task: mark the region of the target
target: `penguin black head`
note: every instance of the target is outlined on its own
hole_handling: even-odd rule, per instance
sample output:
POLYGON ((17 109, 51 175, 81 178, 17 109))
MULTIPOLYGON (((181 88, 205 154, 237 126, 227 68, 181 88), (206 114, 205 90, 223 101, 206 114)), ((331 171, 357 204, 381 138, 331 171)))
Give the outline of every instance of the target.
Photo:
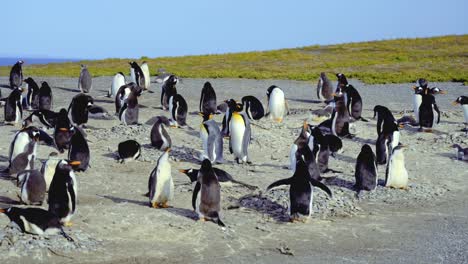
POLYGON ((237 112, 242 111, 243 107, 243 105, 239 103, 237 103, 234 99, 230 99, 224 102, 227 103, 228 107, 231 111, 232 112, 237 112))
POLYGON ((466 96, 459 96, 453 103, 452 101, 452 105, 456 105, 459 104, 464 105, 468 104, 468 97, 466 96))
POLYGON ((207 82, 204 83, 204 88, 203 86, 204 90, 206 88, 212 88, 212 87, 211 83, 207 81, 207 82))
POLYGON ((119 72, 117 73, 125 77, 126 76, 122 73, 124 72, 119 72))
POLYGON ((266 93, 268 97, 270 95, 273 89, 277 88, 277 86, 275 85, 273 85, 268 88, 266 93))
POLYGON ((198 170, 190 169, 180 169, 179 172, 186 174, 190 179, 191 182, 193 182, 197 181, 198 174, 198 170))
POLYGON ((132 62, 129 62, 129 64, 132 68, 136 67, 134 66, 138 64, 134 61, 130 61, 132 62))
POLYGON ((203 122, 206 121, 207 121, 213 118, 213 114, 212 113, 208 113, 200 112, 198 114, 203 118, 203 122))
POLYGON ((329 134, 325 136, 326 141, 329 148, 332 153, 332 154, 337 152, 343 147, 342 140, 338 137, 334 135, 329 134))
POLYGON ((430 93, 433 94, 447 94, 447 91, 441 89, 437 87, 434 87, 430 89, 430 93))
POLYGON ((17 64, 21 65, 25 62, 23 60, 19 60, 18 59, 17 64))
POLYGON ((361 149, 361 153, 364 153, 362 154, 367 156, 365 157, 371 157, 373 153, 372 149, 368 144, 364 144, 361 149))
POLYGON ((60 169, 66 171, 71 171, 76 169, 82 163, 79 161, 63 160, 56 166, 60 169))
POLYGON ((16 207, 8 207, 10 208, 6 208, 0 209, 0 213, 6 214, 10 221, 15 221, 13 220, 19 219, 19 213, 16 207))
POLYGON ((82 64, 80 65, 81 69, 85 69, 88 67, 84 64, 82 64))
POLYGON ((337 73, 336 76, 338 79, 338 85, 339 87, 346 86, 348 83, 347 79, 345 75, 341 73, 337 73))
POLYGON ((427 80, 423 78, 419 78, 417 81, 417 83, 420 87, 425 88, 427 88, 428 84, 427 80))
POLYGON ((202 162, 200 171, 207 171, 212 170, 212 165, 209 159, 204 159, 202 162))
POLYGON ((170 75, 168 79, 167 78, 166 83, 173 85, 176 85, 177 84, 179 80, 177 76, 173 75, 170 75))
POLYGON ((23 81, 29 84, 33 83, 35 81, 30 77, 27 78, 23 80, 23 81))
POLYGON ((413 87, 415 94, 423 95, 427 89, 422 88, 424 87, 418 86, 413 86, 413 87))

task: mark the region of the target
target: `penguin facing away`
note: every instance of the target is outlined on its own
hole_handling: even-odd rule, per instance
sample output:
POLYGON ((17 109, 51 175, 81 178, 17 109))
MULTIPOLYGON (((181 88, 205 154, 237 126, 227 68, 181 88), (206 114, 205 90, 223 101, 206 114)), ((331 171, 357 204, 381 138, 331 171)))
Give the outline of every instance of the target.
POLYGON ((92 77, 86 65, 81 64, 81 69, 79 78, 78 83, 78 89, 83 93, 89 93, 92 88, 92 77))
POLYGON ((141 67, 140 67, 142 71, 144 78, 144 83, 143 87, 146 91, 147 90, 150 88, 151 79, 150 81, 150 73, 148 63, 145 61, 143 61, 141 67))
POLYGON ((133 140, 127 140, 120 143, 119 142, 118 148, 118 152, 120 163, 123 163, 124 161, 131 160, 135 160, 139 158, 141 154, 141 146, 137 141, 133 140))
POLYGON ((81 93, 73 97, 68 109, 68 114, 69 114, 71 118, 70 118, 76 126, 84 126, 88 121, 88 115, 89 111, 88 110, 90 106, 93 106, 94 101, 92 97, 90 95, 86 95, 86 94, 81 93))
POLYGON ((155 169, 151 172, 148 183, 149 193, 150 206, 154 208, 168 208, 167 202, 173 200, 174 194, 174 185, 171 173, 171 165, 169 159, 169 154, 170 148, 168 148, 160 157, 157 162, 155 169))
POLYGON ((229 124, 232 117, 232 113, 235 111, 240 112, 242 111, 242 107, 233 99, 228 100, 224 101, 227 106, 222 122, 222 127, 221 131, 224 137, 230 137, 229 124))
POLYGON ((213 163, 224 163, 223 154, 223 137, 221 133, 220 129, 216 122, 212 118, 213 114, 204 113, 203 111, 199 113, 203 118, 202 124, 200 126, 200 137, 202 140, 203 152, 201 160, 208 159, 213 163))
POLYGON ((188 107, 187 103, 183 97, 179 94, 175 94, 169 98, 169 112, 171 113, 171 117, 170 122, 172 127, 185 127, 187 126, 186 122, 186 118, 188 111, 188 107))
POLYGON ((16 157, 20 154, 27 151, 29 143, 35 140, 39 140, 40 136, 40 130, 33 126, 29 126, 31 127, 24 128, 17 132, 14 137, 10 145, 9 152, 9 163, 11 164, 16 157))
POLYGON ((24 152, 23 152, 19 154, 13 159, 11 161, 8 168, 8 173, 11 175, 15 175, 23 171, 24 170, 30 170, 34 169, 34 164, 36 156, 37 144, 39 140, 39 133, 37 132, 33 132, 34 135, 32 140, 26 145, 24 152))
POLYGON ((22 121, 22 117, 23 111, 21 102, 23 89, 21 88, 15 88, 6 99, 3 99, 6 101, 4 107, 4 114, 5 124, 9 125, 13 125, 18 124, 21 119, 22 121))
POLYGON ((345 94, 340 90, 335 96, 335 109, 331 117, 331 131, 333 135, 341 137, 350 136, 349 128, 349 124, 350 120, 348 109, 346 107, 345 98, 345 94))
POLYGON ((299 135, 296 139, 291 146, 290 151, 290 162, 289 169, 294 172, 295 171, 296 161, 296 152, 301 149, 306 145, 307 145, 310 135, 310 129, 306 121, 303 121, 303 126, 299 135))
POLYGON ((251 96, 246 96, 242 97, 241 102, 244 108, 245 112, 249 118, 249 119, 254 120, 259 120, 264 117, 265 113, 265 111, 261 102, 256 97, 249 95, 251 96))
POLYGON ((455 105, 460 104, 463 110, 465 127, 462 131, 467 132, 468 132, 467 125, 468 127, 468 97, 466 96, 459 96, 453 103, 452 101, 452 105, 455 105))
POLYGON ((199 107, 199 111, 206 114, 214 114, 217 112, 216 95, 215 91, 210 82, 205 82, 205 83, 202 89, 201 94, 199 107))
POLYGON ((50 185, 55 174, 55 171, 59 162, 61 161, 61 159, 53 158, 48 157, 50 158, 48 159, 43 163, 40 171, 43 176, 44 179, 46 184, 46 191, 48 191, 50 187, 50 185))
POLYGON ((40 171, 36 170, 26 170, 18 173, 18 185, 21 189, 21 195, 20 197, 22 202, 29 205, 42 205, 45 197, 46 189, 46 183, 44 178, 40 171))
POLYGON ((108 92, 108 97, 114 98, 116 95, 120 87, 126 84, 126 80, 125 75, 121 72, 119 72, 114 75, 112 83, 109 91, 108 92))
POLYGON ((75 132, 72 136, 70 141, 70 145, 68 153, 68 160, 77 161, 81 164, 74 166, 74 171, 86 171, 89 166, 90 158, 90 150, 83 130, 79 127, 75 127, 75 132))
POLYGON ((10 83, 10 87, 11 89, 20 88, 22 84, 23 80, 22 64, 25 63, 21 60, 18 60, 13 66, 10 72, 9 83, 10 83))
POLYGON ((360 152, 356 160, 355 171, 355 184, 354 186, 357 190, 359 192, 363 190, 366 191, 371 191, 375 189, 377 185, 378 179, 378 173, 377 168, 376 157, 373 152, 371 148, 368 144, 364 144, 362 147, 360 152))
POLYGON ((403 151, 404 145, 400 145, 394 148, 389 161, 387 165, 385 183, 385 187, 390 187, 394 188, 407 189, 408 187, 408 173, 405 167, 405 163, 403 151))
POLYGON ((331 82, 328 78, 324 72, 321 72, 317 86, 317 98, 324 102, 327 102, 333 100, 333 94, 334 90, 331 82))
POLYGON ((130 62, 129 63, 131 67, 131 72, 132 82, 136 83, 137 85, 138 86, 144 88, 142 89, 146 89, 145 84, 145 77, 143 72, 140 66, 134 61, 130 62))
POLYGON ((34 110, 39 108, 39 87, 37 83, 35 82, 33 78, 29 77, 24 80, 28 87, 28 91, 26 99, 26 107, 31 110, 35 109, 34 110))
POLYGON ((124 85, 123 85, 119 88, 116 95, 115 96, 115 112, 117 115, 119 114, 122 107, 125 103, 126 100, 130 94, 132 90, 137 88, 137 87, 136 83, 132 82, 129 83, 124 85))
POLYGON ((68 117, 67 110, 63 108, 59 111, 57 118, 54 130, 54 138, 57 148, 61 154, 62 153, 63 153, 65 149, 68 149, 70 144, 71 138, 74 134, 75 130, 68 117))
POLYGON ((270 118, 279 123, 281 123, 286 115, 289 114, 289 110, 285 98, 284 92, 278 87, 274 85, 272 85, 267 89, 268 105, 268 109, 267 111, 270 118))
POLYGON ((53 98, 52 91, 50 87, 47 82, 43 82, 41 83, 41 87, 39 90, 39 110, 51 110, 53 102, 53 98))
POLYGON ((164 116, 158 116, 155 123, 154 123, 150 133, 151 145, 157 148, 157 149, 165 151, 167 149, 171 147, 172 143, 171 139, 168 133, 165 128, 170 126, 170 123, 168 118, 164 116))

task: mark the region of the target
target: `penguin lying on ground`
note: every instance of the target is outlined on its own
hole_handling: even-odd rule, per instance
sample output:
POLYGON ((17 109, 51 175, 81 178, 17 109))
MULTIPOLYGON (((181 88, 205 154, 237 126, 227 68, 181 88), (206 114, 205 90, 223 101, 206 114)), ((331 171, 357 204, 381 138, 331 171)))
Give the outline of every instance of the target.
MULTIPOLYGON (((232 175, 227 172, 223 170, 218 168, 212 167, 217 177, 219 182, 230 182, 239 184, 248 188, 249 189, 258 189, 258 187, 239 181, 234 179, 232 175)), ((180 169, 179 171, 187 175, 192 183, 197 181, 199 171, 201 170, 197 169, 180 169)))
POLYGON ((135 160, 139 158, 141 154, 141 147, 139 143, 137 141, 133 140, 127 140, 120 143, 119 142, 118 148, 118 152, 120 163, 123 163, 124 161, 131 160, 131 159, 135 160))
POLYGON ((457 157, 457 160, 461 160, 468 161, 468 148, 462 148, 459 144, 455 144, 451 146, 453 147, 451 148, 455 148, 457 157))
POLYGON ((55 127, 57 116, 58 118, 58 113, 48 110, 35 110, 25 119, 24 119, 22 124, 23 128, 31 125, 34 123, 40 123, 43 125, 48 129, 55 127))
POLYGON ((167 203, 173 200, 174 194, 174 185, 171 172, 171 165, 169 159, 169 154, 170 148, 168 148, 160 157, 157 162, 157 164, 153 171, 151 172, 148 183, 149 194, 150 206, 154 208, 168 208, 167 203))

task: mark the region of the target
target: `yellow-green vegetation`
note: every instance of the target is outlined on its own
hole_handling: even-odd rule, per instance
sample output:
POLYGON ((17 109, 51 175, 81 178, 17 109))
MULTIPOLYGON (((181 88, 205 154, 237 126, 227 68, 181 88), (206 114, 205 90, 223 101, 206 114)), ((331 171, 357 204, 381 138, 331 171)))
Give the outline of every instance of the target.
MULTIPOLYGON (((388 40, 321 46, 317 45, 298 48, 267 51, 194 56, 149 58, 143 56, 138 62, 147 61, 152 75, 157 75, 158 68, 162 68, 181 77, 206 78, 239 78, 272 79, 316 80, 320 72, 334 73, 339 72, 345 73, 349 78, 356 78, 368 83, 391 83, 412 82, 419 78, 425 78, 431 81, 449 81, 468 82, 468 35, 426 38, 388 40)), ((24 76, 57 76, 78 77, 80 69, 79 64, 87 64, 93 76, 110 76, 120 71, 129 74, 129 59, 113 59, 83 61, 72 63, 55 63, 44 65, 24 65, 24 76)), ((10 67, 0 67, 0 75, 8 76, 10 67)))

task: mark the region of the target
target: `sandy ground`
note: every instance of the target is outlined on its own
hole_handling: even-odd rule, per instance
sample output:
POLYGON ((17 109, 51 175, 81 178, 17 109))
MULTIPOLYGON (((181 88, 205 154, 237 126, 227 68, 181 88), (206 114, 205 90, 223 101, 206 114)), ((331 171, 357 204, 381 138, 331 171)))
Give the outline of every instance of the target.
MULTIPOLYGON (((43 241, 30 235, 23 235, 8 241, 3 238, 0 244, 0 258, 3 263, 202 263, 300 263, 304 262, 327 263, 468 263, 468 214, 467 191, 468 163, 454 159, 455 151, 450 147, 454 142, 468 146, 468 137, 461 132, 463 117, 462 108, 450 106, 450 102, 460 95, 467 95, 467 88, 459 83, 434 83, 449 93, 437 96, 437 103, 443 113, 440 124, 433 133, 418 133, 416 128, 407 127, 402 131, 401 142, 409 146, 405 153, 410 185, 409 191, 389 189, 379 186, 376 191, 358 200, 353 189, 355 160, 363 143, 374 144, 376 138, 375 121, 355 123, 357 138, 344 140, 344 152, 330 160, 330 168, 344 172, 324 176, 329 178, 325 182, 335 194, 330 200, 317 188, 314 193, 314 214, 307 224, 287 223, 288 187, 265 193, 265 188, 274 181, 292 175, 287 168, 290 145, 298 135, 302 121, 310 116, 309 110, 324 107, 316 99, 315 82, 271 80, 216 79, 210 80, 217 93, 218 101, 231 98, 238 99, 249 94, 256 96, 265 103, 267 89, 272 83, 284 89, 292 113, 280 125, 264 118, 252 126, 254 139, 249 150, 253 165, 236 165, 225 140, 224 153, 227 163, 217 166, 232 174, 236 179, 258 186, 258 190, 253 191, 235 184, 222 184, 222 218, 227 227, 223 229, 212 223, 196 221, 191 206, 192 187, 185 176, 177 169, 199 168, 199 162, 194 158, 202 147, 197 131, 202 118, 196 115, 201 89, 206 79, 184 79, 178 86, 178 91, 189 103, 188 123, 193 129, 168 129, 173 142, 172 161, 172 175, 176 186, 175 198, 170 209, 151 209, 143 194, 147 192, 147 180, 161 152, 150 147, 149 134, 151 126, 144 123, 155 116, 169 114, 159 109, 160 85, 152 82, 151 93, 144 93, 140 98, 140 126, 125 127, 116 119, 105 120, 91 119, 87 131, 91 154, 91 167, 86 173, 79 173, 78 210, 73 220, 74 226, 65 230, 80 244, 71 248, 56 246, 68 242, 60 237, 52 237, 43 241), (120 164, 114 160, 118 142, 134 138, 143 145, 142 157, 137 161, 120 164), (50 249, 40 245, 53 243, 50 249), (24 247, 16 246, 26 240, 24 247)), ((401 116, 401 111, 411 109, 412 84, 367 85, 352 79, 351 83, 360 91, 364 104, 363 116, 370 119, 374 105, 381 104, 391 109, 397 118, 401 116)), ((35 77, 35 81, 48 81, 54 92, 54 111, 67 106, 77 91, 77 78, 47 78, 35 77)), ((111 77, 93 78, 92 94, 96 104, 105 107, 110 113, 114 112, 113 100, 103 96, 111 84, 111 77)), ((12 181, 0 178, 0 207, 18 203, 18 189, 12 181)), ((2 126, 0 141, 0 167, 7 167, 8 147, 18 127, 2 126)), ((38 159, 43 162, 54 149, 41 145, 38 149, 38 159)), ((0 216, 0 227, 8 225, 8 217, 0 216)), ((379 166, 380 180, 385 178, 385 166, 379 166)), ((9 78, 1 76, 0 85, 6 85, 9 78)), ((9 88, 1 88, 4 96, 9 93, 9 88)), ((220 123, 222 115, 214 117, 220 123)))

